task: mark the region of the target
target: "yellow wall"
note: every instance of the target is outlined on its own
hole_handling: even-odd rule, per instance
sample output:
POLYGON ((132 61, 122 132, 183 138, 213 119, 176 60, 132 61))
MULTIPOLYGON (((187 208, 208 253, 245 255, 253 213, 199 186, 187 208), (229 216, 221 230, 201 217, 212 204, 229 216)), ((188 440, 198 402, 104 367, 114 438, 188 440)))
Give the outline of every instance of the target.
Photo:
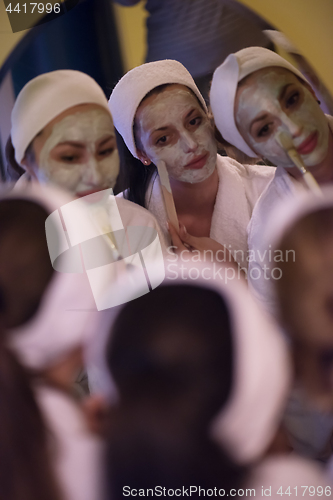
POLYGON ((333 0, 238 0, 242 3, 253 9, 268 21, 275 27, 286 34, 286 35, 300 50, 304 54, 332 94, 333 96, 333 61, 332 57, 333 41, 333 0))
MULTIPOLYGON (((6 10, 4 0, 0 0, 0 68, 15 47, 24 35, 31 31, 28 29, 13 34, 6 10)), ((35 17, 35 22, 43 17, 46 14, 40 14, 35 17)), ((12 9, 18 3, 14 1, 12 4, 12 9)), ((61 3, 65 0, 58 0, 58 3, 61 3)), ((45 4, 48 2, 44 2, 44 6, 45 4)))
POLYGON ((13 34, 11 28, 5 8, 4 0, 0 0, 0 67, 2 66, 7 57, 22 37, 26 34, 28 30, 16 33, 13 34))
POLYGON ((118 30, 124 66, 124 70, 127 71, 143 63, 145 58, 146 50, 146 29, 145 25, 147 14, 144 8, 145 1, 141 1, 140 3, 132 7, 124 7, 118 4, 113 4, 118 30))
MULTIPOLYGON (((289 39, 294 43, 307 58, 333 95, 333 61, 332 57, 333 41, 333 0, 238 0, 259 14, 275 27, 284 32, 289 39)), ((145 24, 146 13, 144 9, 145 2, 143 1, 134 7, 125 7, 114 5, 119 31, 125 69, 126 71, 142 63, 144 59, 145 49, 145 24)))
MULTIPOLYGON (((277 28, 285 33, 290 40, 297 46, 308 59, 333 95, 333 63, 332 59, 333 37, 333 0, 238 0, 242 3, 253 9, 277 28)), ((113 6, 117 20, 124 63, 124 67, 126 71, 143 62, 146 50, 145 39, 145 24, 146 14, 143 1, 133 7, 125 7, 115 4, 113 6)), ((3 0, 0 0, 0 67, 11 51, 26 32, 26 31, 13 34, 6 14, 3 0)))

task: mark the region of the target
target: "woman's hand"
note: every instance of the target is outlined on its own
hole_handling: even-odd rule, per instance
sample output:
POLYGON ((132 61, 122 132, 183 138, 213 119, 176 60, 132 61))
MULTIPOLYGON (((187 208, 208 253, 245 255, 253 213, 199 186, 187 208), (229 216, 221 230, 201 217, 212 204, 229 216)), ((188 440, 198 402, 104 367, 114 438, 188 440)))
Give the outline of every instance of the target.
POLYGON ((177 248, 176 253, 180 254, 184 251, 198 251, 205 256, 209 251, 212 256, 212 260, 219 263, 226 263, 234 265, 238 268, 238 265, 232 255, 225 246, 219 243, 215 240, 209 237, 196 237, 189 234, 183 224, 179 223, 179 234, 172 224, 168 221, 168 228, 172 241, 173 245, 177 248))

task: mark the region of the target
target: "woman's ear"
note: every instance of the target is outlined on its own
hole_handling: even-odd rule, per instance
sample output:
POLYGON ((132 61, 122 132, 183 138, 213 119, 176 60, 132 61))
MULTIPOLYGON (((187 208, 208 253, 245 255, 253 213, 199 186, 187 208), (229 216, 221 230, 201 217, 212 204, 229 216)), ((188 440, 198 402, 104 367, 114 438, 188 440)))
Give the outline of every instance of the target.
POLYGON ((31 168, 29 164, 29 162, 26 157, 26 155, 21 162, 20 166, 27 172, 30 173, 29 170, 31 168))
POLYGON ((37 178, 34 166, 32 162, 28 159, 26 155, 25 156, 21 162, 20 166, 30 175, 32 179, 37 180, 37 178))
POLYGON ((151 164, 151 160, 148 157, 145 152, 137 148, 137 155, 140 161, 145 165, 149 165, 151 164))
POLYGON ((32 179, 37 180, 36 169, 36 159, 35 154, 32 143, 31 143, 26 150, 25 153, 24 157, 21 162, 21 167, 30 175, 32 179))

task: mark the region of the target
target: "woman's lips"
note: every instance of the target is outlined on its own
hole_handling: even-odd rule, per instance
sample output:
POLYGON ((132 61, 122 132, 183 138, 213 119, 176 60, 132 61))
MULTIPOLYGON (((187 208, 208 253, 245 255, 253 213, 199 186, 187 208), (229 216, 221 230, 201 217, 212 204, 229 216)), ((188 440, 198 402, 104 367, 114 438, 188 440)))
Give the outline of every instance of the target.
POLYGON ((298 146, 297 151, 300 155, 304 155, 309 154, 314 150, 317 145, 318 139, 318 133, 319 132, 315 131, 309 135, 307 139, 306 139, 298 146))
POLYGON ((83 191, 78 192, 75 194, 79 197, 90 196, 88 195, 94 194, 100 191, 102 189, 100 188, 94 188, 96 189, 91 189, 83 191))
POLYGON ((205 153, 205 154, 198 156, 192 160, 192 161, 187 164, 186 164, 184 168, 189 169, 201 169, 206 163, 208 157, 208 153, 205 153))
POLYGON ((80 198, 87 197, 89 196, 89 201, 96 202, 103 198, 105 189, 108 189, 105 187, 101 188, 96 188, 84 191, 77 192, 76 195, 76 196, 80 198), (94 195, 95 196, 90 196, 92 195, 94 195))

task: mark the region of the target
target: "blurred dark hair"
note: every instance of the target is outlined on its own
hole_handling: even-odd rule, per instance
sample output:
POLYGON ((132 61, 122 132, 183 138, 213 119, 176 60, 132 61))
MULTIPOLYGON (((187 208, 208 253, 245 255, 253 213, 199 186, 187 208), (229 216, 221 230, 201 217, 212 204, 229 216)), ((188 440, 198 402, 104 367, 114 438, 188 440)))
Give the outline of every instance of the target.
POLYGON ((139 160, 133 156, 127 147, 121 135, 120 135, 116 129, 116 137, 119 157, 120 159, 120 170, 116 184, 117 192, 124 192, 124 198, 135 203, 136 203, 145 208, 145 195, 153 174, 157 171, 156 166, 152 163, 148 165, 145 165, 139 160))
POLYGON ((30 386, 28 374, 15 357, 4 345, 4 337, 0 332, 0 398, 1 402, 0 419, 0 498, 7 500, 60 500, 61 498, 51 465, 48 446, 48 432, 30 386))
MULTIPOLYGON (((8 181, 16 181, 25 173, 25 169, 20 166, 16 161, 15 156, 15 150, 13 146, 11 136, 9 136, 6 145, 5 149, 5 153, 7 168, 6 176, 8 181)), ((32 147, 32 142, 26 150, 26 154, 31 155, 33 154, 32 147)))
POLYGON ((7 199, 0 201, 0 289, 3 299, 6 312, 4 316, 5 326, 11 328, 23 323, 32 317, 38 308, 43 293, 53 273, 53 269, 51 263, 46 240, 45 227, 45 221, 48 215, 44 208, 29 200, 7 199))
POLYGON ((2 200, 0 204, 0 379, 0 498, 7 500, 57 500, 61 498, 51 465, 48 444, 48 433, 30 384, 30 375, 21 365, 14 355, 6 346, 7 333, 6 328, 20 326, 35 313, 44 290, 52 274, 52 266, 45 261, 45 227, 46 211, 32 202, 23 200, 2 200))
MULTIPOLYGON (((157 167, 152 163, 148 165, 143 165, 141 161, 134 157, 128 149, 123 139, 120 134, 116 132, 117 145, 120 159, 120 173, 118 178, 117 187, 120 191, 126 191, 123 196, 128 200, 138 204, 147 209, 145 202, 145 196, 151 179, 153 175, 157 170, 157 167)), ((147 93, 140 103, 138 107, 148 98, 152 95, 158 94, 162 92, 168 87, 174 84, 170 83, 157 86, 147 93)), ((137 147, 141 148, 137 132, 137 127, 134 120, 133 127, 133 133, 137 147)), ((202 104, 194 92, 189 88, 190 91, 197 100, 201 108, 204 109, 202 104)))
POLYGON ((227 401, 231 391, 233 376, 233 350, 228 311, 222 298, 212 290, 185 285, 172 285, 167 287, 161 286, 152 292, 125 305, 115 322, 107 350, 108 365, 119 391, 120 401, 111 418, 107 469, 110 497, 118 500, 123 497, 122 487, 127 484, 132 488, 153 488, 158 485, 168 488, 188 487, 197 483, 203 488, 236 488, 242 483, 244 471, 230 459, 227 452, 209 438, 211 422, 227 401))

